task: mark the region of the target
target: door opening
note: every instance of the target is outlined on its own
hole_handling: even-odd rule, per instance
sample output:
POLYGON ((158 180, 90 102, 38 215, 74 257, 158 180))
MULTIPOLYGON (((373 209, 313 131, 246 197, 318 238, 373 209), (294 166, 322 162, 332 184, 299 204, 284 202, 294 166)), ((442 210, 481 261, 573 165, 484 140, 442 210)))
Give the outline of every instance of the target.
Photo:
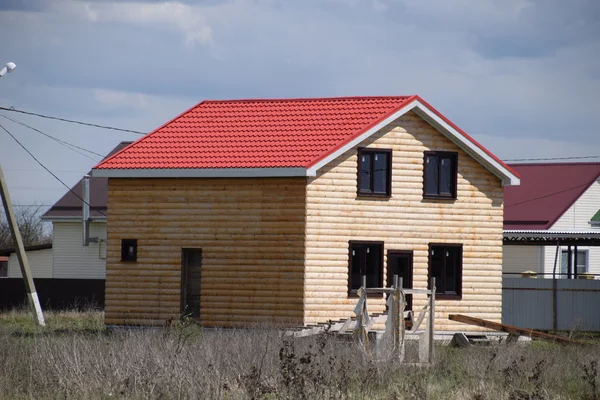
MULTIPOLYGON (((387 256, 387 286, 391 286, 393 282, 393 277, 395 274, 402 278, 402 287, 405 289, 413 289, 413 251, 393 250, 389 250, 387 256)), ((406 311, 412 310, 412 294, 408 294, 406 297, 406 311)))
POLYGON ((202 249, 182 249, 182 267, 181 298, 181 313, 184 315, 196 318, 200 316, 201 277, 202 253, 202 249))

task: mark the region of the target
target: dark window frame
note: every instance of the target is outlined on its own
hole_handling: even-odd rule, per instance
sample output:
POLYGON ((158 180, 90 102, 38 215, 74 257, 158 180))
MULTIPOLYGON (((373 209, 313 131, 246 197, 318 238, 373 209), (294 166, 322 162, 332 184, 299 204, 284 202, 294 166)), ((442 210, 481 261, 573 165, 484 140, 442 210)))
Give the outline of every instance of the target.
MULTIPOLYGON (((463 260, 463 244, 455 243, 429 243, 428 250, 428 289, 431 290, 432 252, 433 248, 456 248, 460 249, 460 255, 456 273, 456 280, 455 284, 456 288, 456 293, 451 293, 439 292, 438 289, 440 286, 439 282, 436 282, 436 292, 435 299, 458 300, 462 300, 463 260)), ((445 255, 444 258, 443 267, 444 271, 442 275, 445 275, 446 262, 445 255)), ((444 287, 447 285, 444 281, 444 287)))
MULTIPOLYGON (((358 289, 352 289, 352 251, 354 245, 364 245, 362 246, 374 245, 381 246, 380 257, 379 261, 380 263, 379 273, 382 286, 382 288, 385 283, 384 266, 384 241, 372 241, 354 240, 350 240, 348 246, 349 250, 348 257, 348 295, 353 297, 358 295, 357 294, 358 289)), ((384 294, 374 294, 368 296, 372 297, 382 297, 384 294)), ((366 262, 360 269, 366 268, 366 262)))
POLYGON ((383 197, 387 198, 391 197, 392 192, 391 187, 392 182, 391 178, 392 174, 392 149, 366 148, 362 147, 358 148, 357 167, 357 196, 383 197), (366 153, 373 155, 378 153, 381 154, 387 154, 386 192, 373 192, 374 182, 374 161, 371 162, 370 173, 370 190, 361 189, 362 178, 361 175, 361 156, 366 153))
POLYGON ((137 239, 121 239, 121 262, 135 262, 137 261, 137 257, 138 247, 137 239), (134 251, 133 255, 129 255, 127 249, 127 248, 132 245, 133 245, 134 251))
POLYGON ((423 159, 423 197, 429 199, 444 199, 455 200, 457 197, 457 186, 458 164, 458 152, 442 151, 425 151, 423 159), (427 193, 427 174, 428 168, 427 157, 430 156, 438 156, 438 161, 436 168, 438 169, 437 190, 436 194, 427 193), (440 170, 442 158, 451 158, 451 179, 452 189, 450 194, 441 194, 441 175, 440 170))

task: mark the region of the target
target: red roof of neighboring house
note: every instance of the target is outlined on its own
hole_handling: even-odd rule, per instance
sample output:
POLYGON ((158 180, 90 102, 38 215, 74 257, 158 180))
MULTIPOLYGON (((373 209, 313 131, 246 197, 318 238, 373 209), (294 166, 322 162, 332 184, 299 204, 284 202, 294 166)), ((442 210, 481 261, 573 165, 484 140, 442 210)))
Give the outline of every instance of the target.
POLYGON ((433 117, 450 126, 475 149, 483 153, 509 174, 515 173, 500 160, 417 96, 363 97, 203 101, 128 147, 98 164, 95 170, 125 170, 140 169, 144 170, 171 169, 309 168, 338 151, 408 105, 418 101, 433 117))
POLYGON ((504 230, 548 230, 560 217, 590 186, 600 175, 600 163, 540 163, 538 164, 511 164, 510 166, 521 175, 521 185, 506 187, 504 193, 504 230))

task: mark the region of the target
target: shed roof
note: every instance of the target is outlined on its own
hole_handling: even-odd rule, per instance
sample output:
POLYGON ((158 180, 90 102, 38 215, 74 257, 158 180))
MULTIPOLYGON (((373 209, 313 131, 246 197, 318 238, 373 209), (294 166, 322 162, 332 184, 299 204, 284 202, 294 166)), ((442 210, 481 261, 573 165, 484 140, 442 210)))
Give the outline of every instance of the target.
MULTIPOLYGON (((35 251, 39 251, 43 250, 52 249, 52 243, 45 243, 45 244, 26 246, 24 248, 26 252, 35 251)), ((18 249, 14 248, 6 248, 4 249, 0 249, 0 255, 5 257, 9 257, 11 253, 16 253, 18 249)))
MULTIPOLYGON (((82 219, 82 200, 77 195, 82 196, 82 183, 83 179, 81 179, 54 204, 42 217, 49 220, 77 218, 82 219)), ((97 219, 107 218, 104 215, 107 209, 108 185, 108 179, 100 177, 92 177, 90 180, 90 217, 97 219)), ((129 141, 125 141, 119 143, 116 147, 109 152, 105 159, 126 147, 126 146, 134 142, 129 141)))
POLYGON ((407 112, 414 111, 487 167, 507 184, 518 184, 518 175, 490 152, 419 97, 414 96, 277 99, 204 101, 97 165, 93 171, 94 176, 113 177, 179 177, 314 176, 318 169, 407 112))
POLYGON ((600 175, 600 163, 537 163, 535 164, 511 164, 510 166, 521 175, 521 186, 505 188, 504 205, 504 230, 548 230, 590 186, 600 175))

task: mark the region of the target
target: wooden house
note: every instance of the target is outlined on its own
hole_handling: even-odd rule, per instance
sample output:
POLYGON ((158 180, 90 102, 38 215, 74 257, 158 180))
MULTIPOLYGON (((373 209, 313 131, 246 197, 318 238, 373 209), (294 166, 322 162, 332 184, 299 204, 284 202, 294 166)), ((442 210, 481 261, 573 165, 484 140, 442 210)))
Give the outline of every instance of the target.
MULTIPOLYGON (((476 329, 447 320, 448 313, 462 313, 501 322, 503 186, 520 184, 516 173, 418 96, 260 100, 204 101, 97 165, 92 175, 108 178, 107 254, 105 320, 107 324, 161 325, 181 312, 198 317, 203 326, 249 326, 260 322, 299 326, 350 317, 363 274, 369 287, 389 286, 392 273, 402 275, 405 287, 426 288, 430 277, 437 278, 436 330, 476 329)), ((384 311, 384 298, 370 298, 369 311, 384 311)), ((419 309, 426 299, 415 295, 411 307, 419 309)))

